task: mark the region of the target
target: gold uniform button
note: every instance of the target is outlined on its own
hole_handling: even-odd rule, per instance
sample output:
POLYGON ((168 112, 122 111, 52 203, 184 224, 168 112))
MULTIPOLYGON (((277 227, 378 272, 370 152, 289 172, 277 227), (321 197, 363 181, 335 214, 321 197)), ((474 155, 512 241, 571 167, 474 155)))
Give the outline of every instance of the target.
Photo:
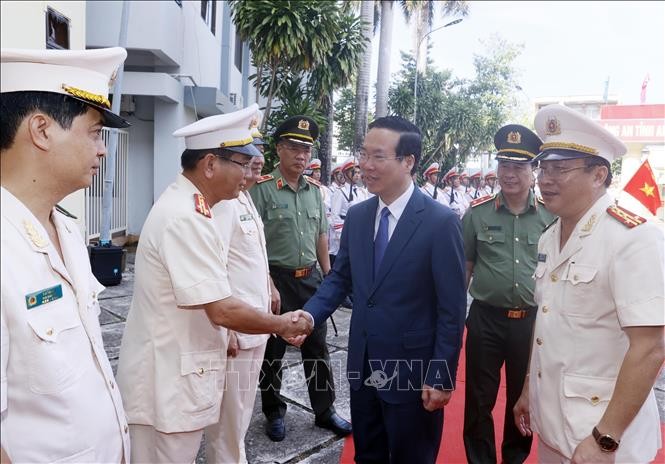
POLYGON ((542 308, 542 312, 545 313, 546 313, 550 310, 549 309, 545 304, 542 308))
POLYGON ((592 404, 595 405, 599 403, 600 399, 598 396, 595 395, 590 398, 592 404))
POLYGON ((542 345, 543 343, 542 339, 541 338, 537 338, 536 341, 536 342, 538 345, 542 345))
POLYGON ((558 276, 555 274, 551 274, 550 277, 552 282, 557 282, 558 280, 558 276))
POLYGON ((515 241, 518 242, 519 242, 519 237, 515 237, 515 241))
POLYGON ((489 236, 488 238, 490 242, 491 241, 493 240, 493 236, 489 236))
POLYGON ((51 328, 48 328, 46 331, 46 335, 48 336, 52 336, 54 332, 55 331, 51 328))
POLYGON ((202 368, 199 368, 197 372, 199 373, 197 374, 202 376, 203 375, 205 371, 204 368, 200 367, 202 368))

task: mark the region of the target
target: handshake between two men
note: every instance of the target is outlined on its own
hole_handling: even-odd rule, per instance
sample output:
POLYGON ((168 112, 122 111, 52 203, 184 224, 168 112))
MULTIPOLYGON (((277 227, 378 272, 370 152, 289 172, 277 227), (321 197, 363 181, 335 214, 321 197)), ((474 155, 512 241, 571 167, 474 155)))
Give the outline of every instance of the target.
POLYGON ((227 298, 210 303, 203 306, 209 319, 213 324, 225 327, 232 330, 249 334, 276 334, 283 338, 289 343, 299 346, 313 330, 313 317, 302 309, 278 315, 270 313, 260 313, 239 298, 231 296, 227 298))

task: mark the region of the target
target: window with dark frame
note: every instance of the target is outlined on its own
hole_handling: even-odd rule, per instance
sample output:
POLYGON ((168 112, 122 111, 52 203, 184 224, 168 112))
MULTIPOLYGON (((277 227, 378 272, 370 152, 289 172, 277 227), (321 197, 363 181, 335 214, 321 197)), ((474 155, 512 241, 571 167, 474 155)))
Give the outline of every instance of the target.
POLYGON ((243 46, 243 42, 236 32, 235 38, 235 42, 234 63, 236 68, 242 73, 242 62, 243 46))
POLYGON ((46 49, 70 49, 70 19, 50 7, 47 7, 46 18, 46 49))
POLYGON ((216 24, 216 6, 217 2, 214 0, 201 0, 201 16, 205 23, 209 26, 212 33, 215 34, 216 24))

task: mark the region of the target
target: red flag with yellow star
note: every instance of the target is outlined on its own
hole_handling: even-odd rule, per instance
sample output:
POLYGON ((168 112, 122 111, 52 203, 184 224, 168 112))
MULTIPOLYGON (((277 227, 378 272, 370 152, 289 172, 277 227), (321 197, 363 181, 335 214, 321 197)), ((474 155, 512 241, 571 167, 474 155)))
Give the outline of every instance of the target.
POLYGON ((625 186, 624 190, 643 204, 654 216, 661 205, 661 199, 658 186, 648 160, 645 160, 637 171, 625 186))

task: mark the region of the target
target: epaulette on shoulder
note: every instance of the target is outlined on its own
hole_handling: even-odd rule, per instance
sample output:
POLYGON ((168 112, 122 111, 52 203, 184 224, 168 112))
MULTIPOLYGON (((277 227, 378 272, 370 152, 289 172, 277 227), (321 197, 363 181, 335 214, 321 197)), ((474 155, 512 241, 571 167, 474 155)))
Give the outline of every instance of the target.
POLYGON ((320 188, 321 188, 322 184, 320 182, 309 176, 305 175, 305 180, 311 184, 312 184, 320 188))
POLYGON ((72 214, 62 207, 60 205, 56 204, 55 207, 56 211, 60 213, 69 218, 77 220, 76 219, 78 218, 72 214))
POLYGON ((628 228, 632 228, 637 226, 646 222, 646 219, 624 208, 617 205, 612 205, 606 210, 610 216, 617 220, 628 228))
POLYGON ((210 219, 212 216, 209 206, 204 196, 196 192, 194 195, 195 206, 195 210, 200 214, 210 219))
POLYGON ((497 193, 478 198, 472 201, 470 204, 471 207, 475 207, 486 203, 491 201, 496 198, 497 193))
POLYGON ((274 176, 270 174, 266 174, 258 178, 259 179, 255 182, 258 184, 274 179, 274 176))

